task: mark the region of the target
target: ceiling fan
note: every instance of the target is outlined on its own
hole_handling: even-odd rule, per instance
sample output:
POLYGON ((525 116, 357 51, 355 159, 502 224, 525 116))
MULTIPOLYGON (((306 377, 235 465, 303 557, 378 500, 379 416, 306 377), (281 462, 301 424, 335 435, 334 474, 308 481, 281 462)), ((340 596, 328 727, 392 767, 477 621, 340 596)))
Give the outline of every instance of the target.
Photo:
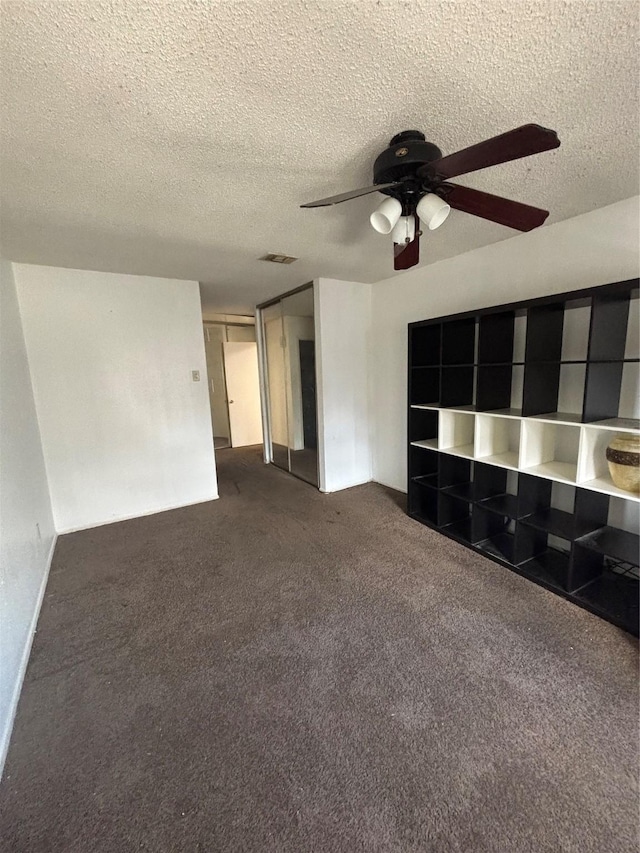
POLYGON ((450 178, 559 147, 560 141, 555 131, 536 124, 527 124, 446 156, 418 130, 408 130, 394 136, 387 147, 375 160, 373 171, 373 185, 302 205, 306 208, 329 206, 378 191, 388 196, 370 218, 372 226, 380 233, 391 233, 394 244, 394 270, 408 269, 419 262, 420 222, 433 230, 443 223, 452 208, 522 231, 528 231, 543 224, 549 214, 544 210, 450 182, 450 178))

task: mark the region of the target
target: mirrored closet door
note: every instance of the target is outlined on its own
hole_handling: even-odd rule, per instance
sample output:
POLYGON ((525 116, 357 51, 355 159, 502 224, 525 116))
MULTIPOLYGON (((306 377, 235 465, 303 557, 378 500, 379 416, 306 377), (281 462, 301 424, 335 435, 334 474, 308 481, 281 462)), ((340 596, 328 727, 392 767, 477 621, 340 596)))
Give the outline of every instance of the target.
POLYGON ((315 343, 313 284, 259 306, 258 317, 261 325, 263 388, 267 403, 268 429, 265 441, 267 460, 310 483, 318 485, 317 423, 316 400, 315 343))

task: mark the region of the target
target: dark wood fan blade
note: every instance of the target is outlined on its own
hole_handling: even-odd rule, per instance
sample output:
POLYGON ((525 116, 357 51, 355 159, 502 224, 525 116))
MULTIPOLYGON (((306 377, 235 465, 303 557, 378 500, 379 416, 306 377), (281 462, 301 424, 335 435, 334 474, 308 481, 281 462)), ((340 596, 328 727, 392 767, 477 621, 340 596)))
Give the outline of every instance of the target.
POLYGON ((451 207, 476 216, 522 231, 529 231, 543 224, 549 215, 548 211, 463 186, 444 182, 438 189, 438 194, 442 196, 451 207))
POLYGON ((420 225, 418 217, 416 215, 415 234, 414 240, 407 244, 402 244, 394 243, 394 270, 405 270, 419 263, 419 247, 420 225))
POLYGON ((535 124, 528 124, 484 141, 425 165, 418 170, 418 175, 423 178, 434 178, 447 179, 506 162, 560 147, 560 141, 555 131, 535 124))
POLYGON ((345 201, 378 191, 401 186, 403 182, 398 182, 380 184, 358 189, 341 194, 316 201, 300 205, 301 208, 311 208, 334 205, 345 201))

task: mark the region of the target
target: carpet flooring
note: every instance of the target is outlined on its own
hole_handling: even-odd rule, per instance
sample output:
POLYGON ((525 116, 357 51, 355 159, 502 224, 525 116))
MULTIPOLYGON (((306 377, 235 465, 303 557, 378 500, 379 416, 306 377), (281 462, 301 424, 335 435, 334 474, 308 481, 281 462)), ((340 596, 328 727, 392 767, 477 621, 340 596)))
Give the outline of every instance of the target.
POLYGON ((373 483, 327 497, 276 468, 262 466, 258 449, 224 451, 218 458, 221 500, 63 536, 59 539, 20 704, 0 795, 0 848, 7 853, 157 851, 256 851, 339 853, 631 853, 638 845, 638 713, 636 640, 611 625, 410 520, 403 512, 403 496, 373 483))

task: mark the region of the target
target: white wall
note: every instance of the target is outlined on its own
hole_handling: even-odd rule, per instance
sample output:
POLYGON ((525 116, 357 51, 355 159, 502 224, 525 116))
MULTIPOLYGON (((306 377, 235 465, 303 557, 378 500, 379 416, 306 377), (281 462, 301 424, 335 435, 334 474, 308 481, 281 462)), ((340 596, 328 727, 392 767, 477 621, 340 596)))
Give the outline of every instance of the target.
POLYGON ((215 498, 217 490, 199 290, 196 282, 53 268, 19 264, 14 267, 55 522, 59 533, 147 514, 215 498), (201 382, 192 382, 191 370, 200 370, 201 382))
POLYGON ((372 480, 372 468, 370 434, 369 383, 371 359, 371 285, 360 283, 321 278, 314 282, 316 345, 320 490, 328 493, 372 480))
POLYGON ((16 708, 55 543, 55 533, 41 443, 23 334, 11 264, 0 260, 0 773, 3 764, 16 708))
POLYGON ((256 333, 255 324, 244 324, 243 326, 227 325, 226 328, 226 338, 228 342, 256 342, 256 333))
POLYGON ((372 361, 372 392, 374 464, 373 477, 377 481, 406 492, 407 323, 414 321, 638 277, 639 273, 639 196, 461 255, 381 281, 372 287, 372 330, 375 343, 372 361))
POLYGON ((255 326, 255 316, 245 315, 223 314, 202 308, 202 314, 204 322, 211 322, 250 325, 255 326))

